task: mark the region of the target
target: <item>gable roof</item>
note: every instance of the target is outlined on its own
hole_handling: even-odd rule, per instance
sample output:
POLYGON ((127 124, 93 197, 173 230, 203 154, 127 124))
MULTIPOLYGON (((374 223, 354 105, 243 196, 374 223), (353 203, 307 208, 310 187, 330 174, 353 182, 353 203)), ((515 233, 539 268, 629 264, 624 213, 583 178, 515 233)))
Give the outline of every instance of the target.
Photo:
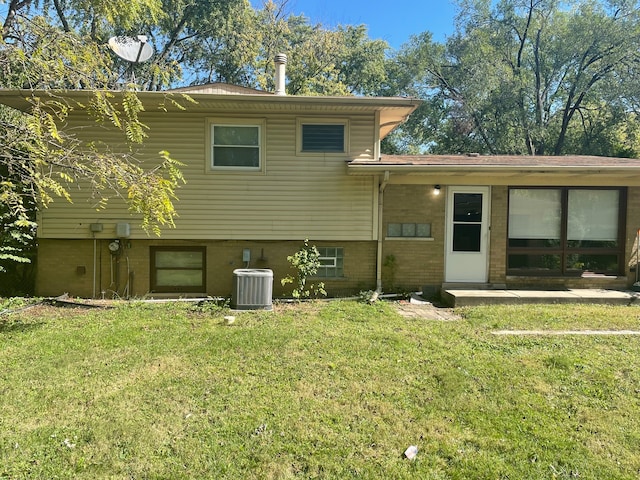
POLYGON ((271 95, 275 95, 274 93, 256 89, 230 84, 218 82, 199 85, 197 85, 177 88, 169 90, 169 92, 176 92, 190 94, 198 93, 215 94, 235 94, 239 95, 244 94, 271 95))
POLYGON ((353 175, 378 175, 386 173, 408 177, 428 177, 454 181, 473 181, 478 178, 491 179, 491 184, 514 184, 520 182, 529 183, 562 176, 565 180, 570 177, 576 182, 609 184, 616 182, 621 185, 640 185, 640 159, 575 155, 559 156, 489 155, 469 154, 471 155, 382 155, 379 160, 354 160, 348 163, 348 172, 353 175))

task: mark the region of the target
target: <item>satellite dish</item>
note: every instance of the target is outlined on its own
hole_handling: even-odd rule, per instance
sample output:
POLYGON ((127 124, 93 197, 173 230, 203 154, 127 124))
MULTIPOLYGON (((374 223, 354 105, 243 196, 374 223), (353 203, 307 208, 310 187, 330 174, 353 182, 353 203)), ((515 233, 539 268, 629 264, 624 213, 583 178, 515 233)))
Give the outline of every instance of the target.
POLYGON ((139 35, 137 38, 124 36, 118 36, 110 38, 108 42, 109 47, 113 50, 116 55, 128 62, 135 63, 141 63, 150 59, 153 54, 153 48, 147 41, 147 37, 143 35, 139 35))

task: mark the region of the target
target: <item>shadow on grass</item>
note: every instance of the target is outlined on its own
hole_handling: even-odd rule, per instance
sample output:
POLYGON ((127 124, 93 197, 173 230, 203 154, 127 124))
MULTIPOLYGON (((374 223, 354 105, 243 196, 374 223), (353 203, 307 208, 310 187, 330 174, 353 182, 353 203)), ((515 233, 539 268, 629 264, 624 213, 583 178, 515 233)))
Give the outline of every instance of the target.
POLYGON ((4 320, 0 320, 0 335, 6 334, 17 333, 22 333, 40 328, 44 325, 44 322, 34 322, 32 321, 26 322, 19 320, 15 320, 8 319, 4 320))

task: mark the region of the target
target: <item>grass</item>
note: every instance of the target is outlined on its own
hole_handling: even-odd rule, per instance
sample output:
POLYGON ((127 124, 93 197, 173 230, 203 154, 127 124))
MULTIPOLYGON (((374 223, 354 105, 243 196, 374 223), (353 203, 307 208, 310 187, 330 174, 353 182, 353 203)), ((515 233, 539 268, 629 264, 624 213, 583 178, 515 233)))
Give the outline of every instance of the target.
MULTIPOLYGON (((497 337, 490 332, 497 329, 640 329, 640 310, 635 307, 569 306, 483 307, 460 310, 462 321, 442 322, 400 317, 390 303, 363 304, 338 301, 289 306, 277 305, 274 312, 240 312, 232 325, 224 325, 224 309, 184 305, 126 304, 113 309, 90 310, 38 307, 1 316, 0 324, 0 478, 273 479, 305 478, 350 479, 507 479, 536 478, 631 479, 640 476, 640 351, 637 337, 497 337), (410 444, 420 449, 412 462, 401 455, 410 444)), ((20 305, 0 302, 0 311, 20 305)))

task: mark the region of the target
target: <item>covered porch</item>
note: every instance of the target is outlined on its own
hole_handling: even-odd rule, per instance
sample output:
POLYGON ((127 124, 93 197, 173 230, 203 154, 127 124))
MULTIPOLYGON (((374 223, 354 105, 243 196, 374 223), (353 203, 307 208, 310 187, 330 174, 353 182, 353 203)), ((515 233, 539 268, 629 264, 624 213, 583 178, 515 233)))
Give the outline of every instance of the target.
POLYGON ((415 156, 383 156, 376 160, 355 160, 348 163, 349 175, 373 175, 378 177, 378 282, 385 291, 427 287, 445 295, 445 291, 456 290, 447 297, 456 305, 477 303, 489 298, 506 303, 541 302, 602 302, 618 295, 620 303, 631 299, 628 294, 610 293, 631 290, 633 282, 638 282, 636 267, 638 255, 637 244, 640 219, 640 159, 569 156, 552 157, 457 155, 419 155, 415 156), (462 292, 482 290, 473 296, 462 292), (543 292, 522 295, 514 292, 543 292))

